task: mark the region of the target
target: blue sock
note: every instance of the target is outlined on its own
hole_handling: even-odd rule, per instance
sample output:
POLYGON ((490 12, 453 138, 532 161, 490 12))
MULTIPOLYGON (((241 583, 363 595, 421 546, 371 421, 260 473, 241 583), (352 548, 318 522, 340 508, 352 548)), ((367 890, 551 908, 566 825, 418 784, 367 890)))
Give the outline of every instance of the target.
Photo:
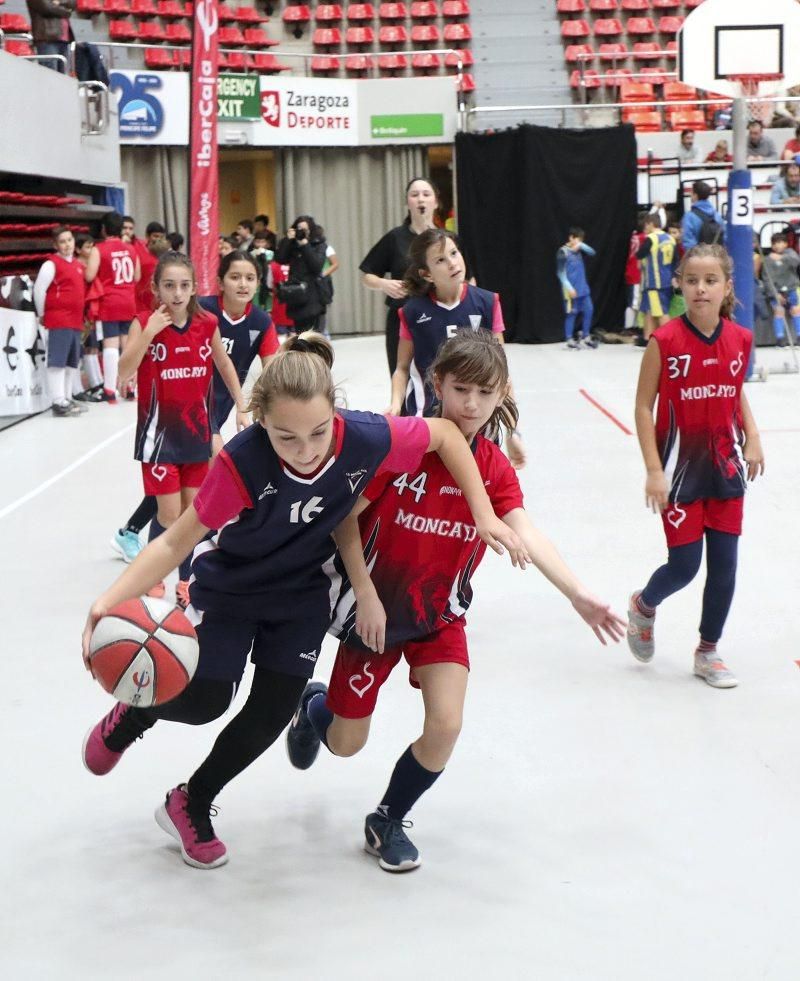
POLYGON ((166 529, 159 523, 157 517, 152 517, 148 534, 148 542, 151 542, 165 532, 166 529))
POLYGON ((327 735, 328 729, 335 715, 328 709, 325 693, 318 692, 311 697, 305 707, 306 713, 316 733, 324 745, 328 748, 327 735))
POLYGON ((795 333, 795 338, 800 338, 800 316, 793 316, 792 321, 795 333))
POLYGON ((396 763, 387 789, 381 801, 378 811, 393 820, 402 820, 423 793, 433 785, 443 771, 435 772, 424 769, 414 756, 410 745, 396 763))
POLYGON ((776 316, 774 319, 774 330, 776 339, 780 339, 784 337, 785 331, 785 322, 783 316, 776 316))

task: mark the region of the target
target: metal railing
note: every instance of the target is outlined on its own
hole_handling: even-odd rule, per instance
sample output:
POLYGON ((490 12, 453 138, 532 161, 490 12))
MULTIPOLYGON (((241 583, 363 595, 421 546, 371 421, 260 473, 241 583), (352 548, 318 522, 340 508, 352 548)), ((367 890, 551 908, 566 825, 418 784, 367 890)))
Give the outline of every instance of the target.
POLYGON ((82 107, 82 134, 88 136, 102 135, 107 130, 110 117, 109 88, 105 83, 95 80, 79 82, 79 95, 82 107))

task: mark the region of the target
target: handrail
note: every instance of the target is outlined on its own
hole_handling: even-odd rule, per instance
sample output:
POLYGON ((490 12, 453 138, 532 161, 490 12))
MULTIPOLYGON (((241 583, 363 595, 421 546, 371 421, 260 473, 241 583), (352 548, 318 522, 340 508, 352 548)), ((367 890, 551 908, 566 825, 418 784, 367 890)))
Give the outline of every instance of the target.
POLYGON ((6 40, 17 40, 24 41, 29 43, 33 43, 33 37, 31 33, 25 32, 8 32, 0 28, 0 50, 3 49, 6 40))
POLYGON ((84 101, 84 113, 82 121, 82 133, 89 136, 102 135, 106 130, 110 116, 109 107, 109 89, 106 84, 97 80, 89 80, 79 83, 79 95, 84 101), (96 120, 92 119, 90 113, 90 107, 96 108, 96 120))

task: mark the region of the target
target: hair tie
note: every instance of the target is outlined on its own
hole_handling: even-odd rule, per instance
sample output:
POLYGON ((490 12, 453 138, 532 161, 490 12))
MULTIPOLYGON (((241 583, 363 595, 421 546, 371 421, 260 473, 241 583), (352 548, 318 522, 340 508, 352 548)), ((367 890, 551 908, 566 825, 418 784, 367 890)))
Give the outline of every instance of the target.
POLYGON ((300 353, 310 353, 311 349, 309 343, 304 339, 299 337, 294 340, 291 350, 300 353))

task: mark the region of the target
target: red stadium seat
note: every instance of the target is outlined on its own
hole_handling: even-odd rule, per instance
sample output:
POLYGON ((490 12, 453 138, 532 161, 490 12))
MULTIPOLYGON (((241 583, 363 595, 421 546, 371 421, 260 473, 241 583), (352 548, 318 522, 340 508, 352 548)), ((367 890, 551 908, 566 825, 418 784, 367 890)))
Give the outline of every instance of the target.
POLYGON ((653 9, 670 10, 679 10, 682 6, 682 0, 653 0, 653 9))
POLYGON ((413 70, 421 71, 438 70, 441 64, 439 56, 431 53, 420 53, 412 56, 411 62, 413 70))
POLYGON ((565 60, 569 63, 573 63, 578 61, 580 55, 593 55, 594 51, 590 44, 578 44, 576 45, 568 45, 565 49, 565 60))
POLYGON ((706 128, 705 115, 702 110, 689 110, 683 109, 672 112, 670 116, 670 128, 675 132, 687 129, 702 130, 706 128))
POLYGON ((172 22, 174 23, 168 23, 165 30, 166 40, 172 43, 187 44, 191 42, 192 37, 190 28, 184 23, 172 22))
POLYGON ((251 27, 244 28, 243 34, 247 47, 254 48, 259 48, 272 46, 280 43, 277 39, 271 38, 262 27, 251 27))
POLYGON ((655 98, 654 86, 648 82, 629 82, 622 86, 620 97, 620 101, 625 102, 652 102, 655 98))
POLYGON ((237 6, 234 11, 236 21, 241 24, 257 24, 269 20, 260 15, 258 11, 252 6, 237 6))
POLYGON ((158 11, 155 0, 131 0, 131 4, 130 8, 132 13, 140 17, 158 16, 158 11))
POLYGON ((218 33, 218 38, 220 46, 227 47, 243 47, 247 45, 245 38, 241 29, 238 25, 232 26, 220 27, 218 33))
POLYGON ((594 21, 594 35, 600 37, 612 37, 622 35, 624 31, 621 21, 616 18, 601 18, 594 21))
POLYGON ((399 2, 389 2, 385 3, 381 3, 379 9, 379 16, 382 21, 390 21, 405 20, 407 16, 407 12, 405 3, 399 2))
POLYGON ((104 11, 108 16, 119 13, 122 14, 129 13, 130 9, 129 0, 104 0, 104 11))
POLYGON ((316 21, 319 23, 323 22, 330 23, 340 23, 343 19, 343 12, 341 4, 326 4, 318 4, 315 13, 316 21))
POLYGON ((590 10, 593 12, 608 12, 617 10, 618 6, 617 0, 590 0, 590 10))
POLYGON ((314 74, 327 74, 340 71, 340 61, 338 57, 332 57, 316 56, 311 59, 311 69, 314 74))
POLYGON ((250 57, 251 61, 252 67, 258 71, 270 74, 274 74, 291 69, 289 65, 281 62, 272 54, 264 53, 258 53, 250 57))
POLYGON ((220 23, 232 23, 236 21, 236 15, 234 10, 224 2, 218 2, 218 19, 220 23))
POLYGON ((128 21, 122 20, 111 20, 109 23, 109 37, 114 41, 122 42, 135 41, 138 37, 137 29, 133 24, 128 21))
POLYGON ((183 70, 188 70, 191 65, 191 55, 192 53, 190 48, 183 48, 173 52, 176 66, 183 70))
POLYGON ((19 57, 24 57, 36 54, 33 48, 27 41, 11 40, 5 41, 4 49, 7 53, 19 57))
POLYGON ((411 18, 415 20, 428 20, 438 18, 438 8, 436 3, 431 0, 423 0, 423 2, 416 1, 411 3, 410 12, 411 18))
POLYGON ((650 0, 622 0, 621 5, 621 9, 628 12, 643 11, 650 9, 650 0))
POLYGON ((444 0, 442 7, 442 16, 446 19, 453 19, 466 18, 470 17, 470 8, 467 0, 444 0))
POLYGON ((659 132, 662 128, 662 122, 660 114, 656 111, 637 111, 635 112, 629 112, 625 121, 633 124, 636 130, 643 132, 659 132))
POLYGON ((446 42, 455 42, 470 41, 472 38, 472 32, 468 23, 457 23, 445 24, 443 32, 443 37, 446 42))
POLYGON ((565 38, 572 38, 589 37, 591 33, 587 20, 577 19, 575 20, 567 20, 561 23, 561 36, 565 38))
POLYGON ((676 39, 667 43, 665 47, 666 53, 666 57, 670 59, 677 59, 678 45, 676 39))
POLYGON ((360 54, 358 55, 348 55, 345 59, 345 68, 348 72, 359 73, 365 73, 369 71, 373 68, 373 59, 367 55, 360 54))
POLYGON ((178 0, 159 0, 157 6, 159 16, 165 19, 182 19, 187 16, 184 5, 178 0))
POLYGON ((664 86, 663 95, 665 101, 688 101, 698 99, 698 91, 693 87, 678 81, 669 81, 664 86))
POLYGON ((166 39, 164 28, 158 23, 154 21, 143 21, 139 23, 138 36, 139 40, 147 42, 164 42, 166 39))
POLYGON ((623 68, 621 69, 613 68, 605 73, 604 79, 606 88, 618 88, 630 81, 631 82, 632 70, 623 68))
POLYGON ((145 50, 144 57, 146 67, 155 70, 171 69, 175 65, 173 52, 160 48, 149 48, 145 50))
POLYGON ((372 27, 351 27, 346 29, 345 37, 346 43, 350 46, 363 46, 373 44, 375 37, 372 27))
POLYGON ((463 67, 473 66, 474 62, 473 52, 468 49, 461 49, 448 53, 445 57, 445 64, 447 67, 458 68, 459 56, 463 67))
POLYGON ((288 6, 283 10, 282 17, 283 22, 288 25, 293 25, 293 33, 295 37, 299 39, 302 34, 302 25, 308 23, 311 19, 310 6, 304 5, 292 5, 288 6))
POLYGON ((468 73, 464 73, 461 78, 461 81, 459 87, 459 91, 464 92, 471 92, 475 90, 476 84, 472 75, 468 73))
POLYGON ((375 12, 372 4, 350 3, 347 9, 347 19, 351 22, 360 22, 373 21, 375 18, 375 12))
MULTIPOLYGON (((600 87, 601 83, 598 72, 592 69, 587 69, 584 74, 584 80, 583 84, 586 89, 596 89, 600 87)), ((580 71, 576 69, 570 74, 570 83, 571 87, 576 89, 581 87, 581 76, 580 71)))
POLYGON ((586 9, 586 5, 585 0, 557 0, 557 12, 565 14, 572 13, 583 13, 586 9))
POLYGON ((103 0, 78 0, 77 8, 78 13, 87 14, 91 15, 93 14, 103 12, 103 0))
POLYGON ((315 48, 323 48, 340 47, 342 40, 342 36, 339 28, 317 28, 313 33, 312 38, 312 42, 315 48))
POLYGON ((669 81, 669 79, 662 68, 652 66, 639 67, 639 73, 647 76, 645 80, 650 82, 654 86, 662 86, 669 81))
POLYGON ((408 60, 405 55, 399 54, 389 54, 385 55, 380 55, 377 60, 379 69, 383 72, 392 73, 400 71, 405 71, 408 67, 408 60))
POLYGON ((684 0, 684 5, 687 10, 693 9, 701 5, 704 0, 684 0))
POLYGON ((622 61, 628 58, 630 53, 626 45, 620 42, 608 43, 599 45, 598 53, 601 61, 615 62, 622 61))
POLYGON ((384 25, 379 28, 378 35, 380 45, 407 44, 408 40, 408 35, 404 26, 395 24, 384 25))
POLYGON ((659 34, 676 36, 683 24, 684 18, 680 16, 664 16, 659 19, 657 27, 659 34))
POLYGON ((414 25, 411 29, 411 41, 416 44, 421 43, 438 43, 440 39, 439 29, 433 25, 414 25))
POLYGON ((627 20, 626 30, 629 35, 634 36, 644 36, 656 33, 656 27, 652 18, 648 17, 632 17, 627 20))
POLYGON ((0 14, 0 29, 9 33, 30 33, 31 29, 31 25, 24 15, 16 14, 0 14))
POLYGON ((230 71, 246 71, 248 67, 248 57, 242 52, 232 52, 226 55, 225 67, 230 71))
POLYGON ((645 60, 657 60, 661 58, 661 48, 659 44, 655 42, 635 42, 632 47, 633 58, 640 61, 645 60))

